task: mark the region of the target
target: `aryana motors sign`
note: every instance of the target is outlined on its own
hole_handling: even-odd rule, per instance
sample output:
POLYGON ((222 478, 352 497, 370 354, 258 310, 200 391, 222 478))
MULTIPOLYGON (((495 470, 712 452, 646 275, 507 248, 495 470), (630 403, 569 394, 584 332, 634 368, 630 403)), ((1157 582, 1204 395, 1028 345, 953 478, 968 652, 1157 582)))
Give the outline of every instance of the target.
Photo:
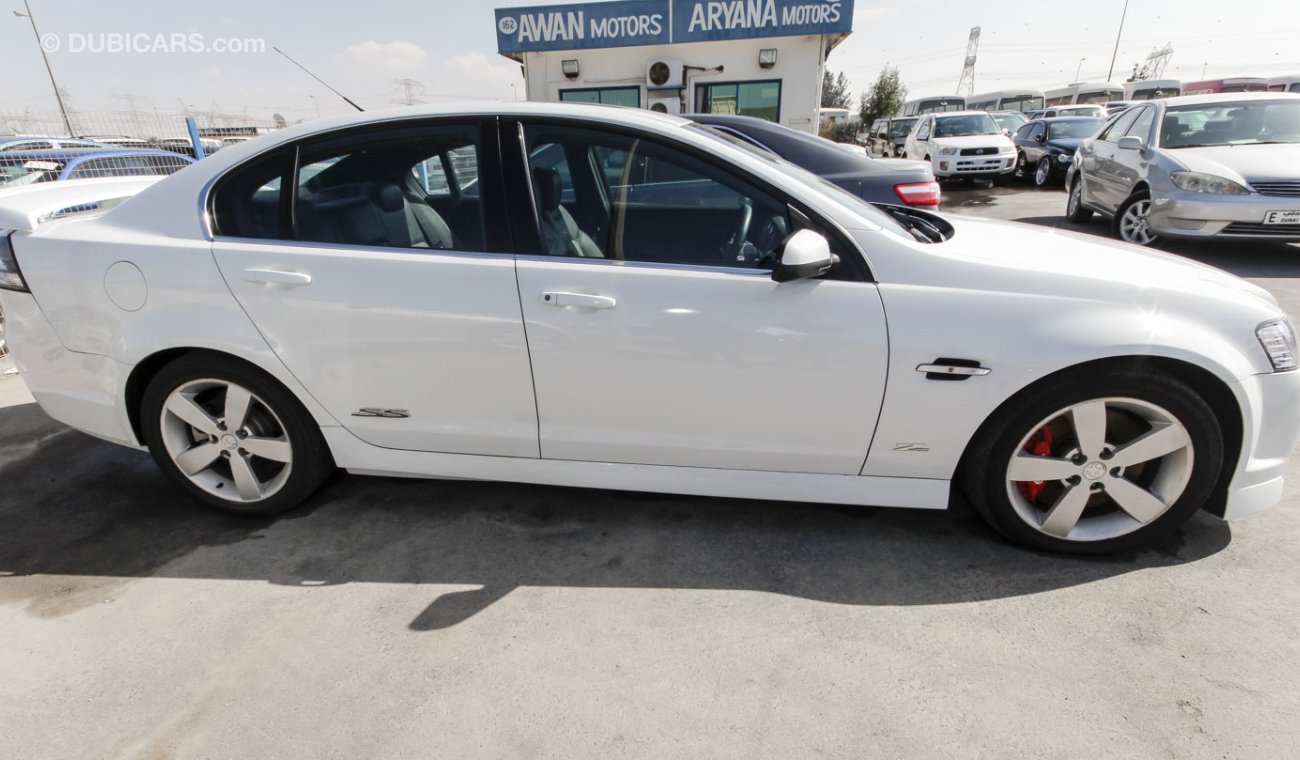
POLYGON ((628 0, 611 2, 495 9, 499 53, 505 54, 536 51, 581 49, 817 34, 835 34, 851 32, 854 0, 628 0))

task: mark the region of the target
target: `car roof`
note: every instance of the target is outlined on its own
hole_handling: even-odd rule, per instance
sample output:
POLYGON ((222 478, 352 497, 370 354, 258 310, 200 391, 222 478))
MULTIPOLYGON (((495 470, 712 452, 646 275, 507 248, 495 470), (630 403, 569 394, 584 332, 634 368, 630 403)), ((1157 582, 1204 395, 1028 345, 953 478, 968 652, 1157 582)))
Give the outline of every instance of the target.
POLYGON ((764 120, 746 116, 698 114, 687 117, 700 124, 731 128, 754 139, 782 157, 820 175, 829 175, 859 173, 873 173, 881 169, 865 152, 851 151, 823 138, 764 120))
POLYGON ((1053 117, 1036 120, 1036 121, 1047 124, 1064 123, 1090 122, 1105 121, 1105 117, 1088 117, 1069 116, 1065 117, 1053 117))
POLYGON ((947 117, 961 116, 982 115, 988 116, 990 112, 979 110, 967 110, 963 111, 943 112, 924 114, 924 116, 947 117))
POLYGON ((1219 93, 1173 97, 1148 102, 1157 103, 1162 103, 1168 106, 1199 105, 1207 105, 1219 103, 1232 103, 1256 101, 1300 101, 1300 93, 1268 92, 1252 92, 1250 93, 1219 93))
POLYGON ((188 157, 173 152, 153 149, 133 149, 77 147, 73 148, 49 149, 23 151, 15 151, 0 153, 0 161, 10 162, 14 159, 37 160, 71 160, 81 158, 97 158, 130 157, 153 155, 188 157))

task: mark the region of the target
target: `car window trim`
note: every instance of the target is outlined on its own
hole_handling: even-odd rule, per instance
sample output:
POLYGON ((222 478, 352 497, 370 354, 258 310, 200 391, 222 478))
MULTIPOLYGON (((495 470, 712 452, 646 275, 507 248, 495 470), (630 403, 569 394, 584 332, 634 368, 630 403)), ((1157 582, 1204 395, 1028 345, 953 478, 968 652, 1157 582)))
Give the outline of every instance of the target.
MULTIPOLYGON (((516 240, 532 246, 534 250, 526 250, 521 246, 514 249, 517 256, 541 255, 550 260, 569 261, 571 257, 547 256, 536 252, 542 250, 540 224, 528 169, 528 157, 524 131, 525 124, 534 124, 610 132, 649 141, 683 153, 732 174, 813 220, 814 225, 832 237, 857 256, 856 276, 842 281, 876 282, 867 257, 852 236, 837 223, 792 197, 782 188, 734 163, 722 160, 698 147, 661 134, 608 123, 573 117, 528 116, 526 117, 502 117, 502 130, 509 121, 517 124, 517 150, 512 146, 509 157, 504 154, 505 140, 502 141, 503 176, 508 183, 511 176, 518 177, 521 171, 526 180, 527 213, 508 213, 513 218, 526 217, 532 228, 524 229, 515 224, 516 240)), ((514 193, 516 204, 524 193, 514 193)), ((756 270, 769 276, 770 270, 756 270)), ((698 268, 702 265, 680 265, 698 268)), ((704 266, 711 269, 721 268, 704 266)))

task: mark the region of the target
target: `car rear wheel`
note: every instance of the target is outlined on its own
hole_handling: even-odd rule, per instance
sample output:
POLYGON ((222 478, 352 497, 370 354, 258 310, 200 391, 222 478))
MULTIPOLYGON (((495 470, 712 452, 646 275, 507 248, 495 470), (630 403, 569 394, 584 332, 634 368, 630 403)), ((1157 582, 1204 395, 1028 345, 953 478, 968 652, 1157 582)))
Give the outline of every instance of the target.
POLYGON ((1085 207, 1082 202, 1082 176, 1076 176, 1070 184, 1068 195, 1066 215, 1069 222, 1076 224, 1086 223, 1093 215, 1093 211, 1085 207))
POLYGON ((1148 191, 1140 190, 1129 197, 1120 208, 1113 221, 1113 234, 1126 242, 1142 246, 1151 246, 1160 242, 1160 238, 1150 229, 1150 217, 1151 203, 1148 191))
POLYGON ((144 438, 156 463, 170 478, 197 499, 220 510, 247 515, 271 515, 293 507, 311 495, 333 472, 333 462, 318 426, 300 402, 274 380, 249 367, 206 354, 194 354, 176 361, 159 372, 145 390, 141 416, 144 438))
POLYGON ((1052 179, 1052 169, 1050 157, 1044 156, 1039 161, 1036 167, 1034 178, 1036 186, 1043 187, 1049 185, 1052 179))
POLYGON ((1082 376, 1064 376, 1048 382, 1006 406, 1001 418, 993 420, 972 444, 963 466, 962 485, 971 501, 994 529, 1013 541, 1039 549, 1078 554, 1098 554, 1135 549, 1170 534, 1202 505, 1219 475, 1223 454, 1222 434, 1212 411, 1200 396, 1178 379, 1163 373, 1111 370, 1082 376))

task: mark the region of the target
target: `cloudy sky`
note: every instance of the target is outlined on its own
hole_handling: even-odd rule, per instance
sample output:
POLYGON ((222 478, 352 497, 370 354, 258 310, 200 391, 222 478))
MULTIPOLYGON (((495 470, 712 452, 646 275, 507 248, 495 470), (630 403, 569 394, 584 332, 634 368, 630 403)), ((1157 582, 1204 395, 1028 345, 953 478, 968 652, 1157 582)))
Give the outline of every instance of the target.
MULTIPOLYGON (((269 49, 276 44, 368 109, 392 105, 407 94, 394 80, 407 79, 417 99, 510 98, 523 88, 518 66, 496 54, 492 8, 536 2, 456 0, 336 2, 329 0, 229 0, 204 4, 135 0, 110 4, 99 0, 30 0, 42 33, 57 38, 58 49, 50 54, 50 64, 76 110, 139 109, 247 112, 264 117, 276 111, 292 120, 346 112, 347 105, 269 49), (79 43, 88 48, 101 33, 161 35, 202 34, 204 41, 262 39, 266 47, 263 53, 169 52, 97 53, 71 50, 79 43)), ((1029 85, 1046 88, 1073 80, 1077 68, 1083 80, 1105 80, 1123 1, 1011 3, 1004 0, 857 0, 854 34, 831 55, 829 66, 849 74, 856 92, 866 88, 885 63, 898 64, 912 95, 951 93, 955 88, 970 26, 983 27, 975 80, 977 91, 1029 85)), ((1292 0, 1131 0, 1113 79, 1119 81, 1153 48, 1170 42, 1175 50, 1167 76, 1187 80, 1202 76, 1300 74, 1300 13, 1292 0)), ((0 69, 8 74, 0 99, 0 113, 54 111, 55 103, 28 20, 7 14, 0 19, 0 69)), ((22 0, 0 0, 18 11, 22 0)))

